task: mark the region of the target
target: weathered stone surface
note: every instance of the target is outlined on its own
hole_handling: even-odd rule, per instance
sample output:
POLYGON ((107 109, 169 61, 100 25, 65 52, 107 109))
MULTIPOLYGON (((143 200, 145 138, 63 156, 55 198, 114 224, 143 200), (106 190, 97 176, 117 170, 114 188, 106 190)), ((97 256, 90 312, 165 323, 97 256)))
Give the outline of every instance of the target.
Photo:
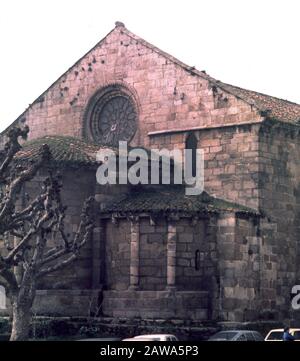
MULTIPOLYGON (((206 318, 239 321, 260 316, 275 308, 280 317, 288 317, 290 310, 290 288, 300 280, 300 249, 298 245, 300 202, 300 146, 298 124, 284 124, 298 114, 296 105, 288 104, 294 111, 282 113, 283 101, 269 97, 262 112, 245 95, 245 90, 221 86, 207 76, 187 67, 131 34, 120 23, 116 28, 51 86, 38 101, 34 102, 22 116, 30 128, 30 139, 51 135, 62 135, 82 138, 84 134, 86 109, 94 94, 107 86, 123 87, 131 94, 137 108, 138 128, 130 145, 151 148, 184 149, 190 132, 194 134, 198 147, 204 150, 205 190, 218 197, 260 210, 265 217, 258 217, 229 210, 201 215, 199 219, 185 215, 170 224, 170 219, 160 215, 150 219, 148 214, 140 214, 138 225, 125 216, 117 219, 104 217, 101 225, 97 225, 90 243, 85 246, 77 263, 58 273, 48 276, 39 286, 42 292, 39 296, 40 310, 57 309, 58 313, 85 312, 90 288, 105 288, 104 310, 115 317, 170 317, 202 319, 206 318), (281 121, 272 120, 264 115, 266 105, 272 107, 281 121), (193 295, 200 293, 200 299, 209 300, 198 305, 193 295), (176 295, 174 299, 164 290, 169 286, 176 295), (85 295, 76 295, 77 290, 87 290, 85 295), (127 291, 130 286, 140 290, 127 291), (191 292, 187 299, 181 295, 191 292), (201 297, 203 291, 207 296, 201 297)), ((101 205, 115 196, 130 193, 133 189, 126 186, 96 186, 94 171, 87 169, 68 170, 63 168, 63 202, 69 206, 66 214, 67 232, 73 235, 79 222, 82 203, 87 196, 94 194, 101 205)), ((34 195, 43 180, 43 174, 39 173, 34 181, 27 185, 27 193, 34 195)), ((258 99, 263 96, 255 92, 258 99)))
POLYGON ((103 311, 104 315, 108 316, 117 317, 121 315, 129 318, 138 317, 145 319, 166 318, 175 318, 184 319, 203 320, 207 319, 207 308, 208 296, 207 292, 201 292, 197 291, 191 292, 177 291, 173 292, 165 291, 158 291, 154 292, 150 291, 127 291, 123 292, 109 291, 105 291, 104 294, 103 311))

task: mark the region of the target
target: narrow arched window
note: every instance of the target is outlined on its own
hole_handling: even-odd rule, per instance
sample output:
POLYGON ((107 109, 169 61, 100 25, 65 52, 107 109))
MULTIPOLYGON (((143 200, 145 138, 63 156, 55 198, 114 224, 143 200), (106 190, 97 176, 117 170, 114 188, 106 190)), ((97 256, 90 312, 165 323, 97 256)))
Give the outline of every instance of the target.
POLYGON ((195 252, 195 270, 198 271, 200 270, 200 251, 197 249, 195 252))
POLYGON ((6 309, 6 292, 4 287, 0 285, 0 309, 6 309))
POLYGON ((191 155, 192 153, 192 158, 191 160, 185 159, 186 163, 187 161, 191 161, 192 162, 191 167, 192 165, 192 176, 195 177, 196 175, 196 165, 197 157, 196 159, 197 153, 197 139, 194 133, 189 133, 186 139, 185 145, 185 149, 189 149, 192 150, 191 155))

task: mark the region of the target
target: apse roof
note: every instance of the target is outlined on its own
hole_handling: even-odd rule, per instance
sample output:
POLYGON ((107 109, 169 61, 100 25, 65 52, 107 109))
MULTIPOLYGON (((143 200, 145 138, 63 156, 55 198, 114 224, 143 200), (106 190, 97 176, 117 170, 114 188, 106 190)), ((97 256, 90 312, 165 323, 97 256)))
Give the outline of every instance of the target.
POLYGON ((76 138, 65 136, 46 136, 25 143, 20 151, 15 156, 18 161, 33 161, 40 156, 41 148, 44 144, 48 145, 53 160, 58 164, 95 165, 97 164, 96 159, 96 153, 100 150, 100 146, 92 144, 76 138))
POLYGON ((223 211, 228 211, 242 213, 252 215, 259 215, 259 212, 249 207, 248 207, 211 196, 207 193, 203 192, 199 195, 186 195, 185 190, 183 186, 177 187, 167 186, 156 191, 152 190, 150 191, 145 189, 138 191, 132 191, 126 196, 113 200, 103 206, 102 213, 117 213, 120 215, 147 213, 177 213, 175 212, 193 214, 202 213, 211 213, 223 211))

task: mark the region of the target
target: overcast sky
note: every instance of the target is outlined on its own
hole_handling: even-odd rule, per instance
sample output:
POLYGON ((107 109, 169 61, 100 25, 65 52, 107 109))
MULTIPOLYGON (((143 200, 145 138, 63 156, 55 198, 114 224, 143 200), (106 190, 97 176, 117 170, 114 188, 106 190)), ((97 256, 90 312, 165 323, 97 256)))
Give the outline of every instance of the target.
POLYGON ((1 45, 0 68, 0 131, 10 124, 31 103, 63 73, 110 31, 114 26, 115 21, 123 21, 129 30, 188 64, 200 70, 206 70, 208 74, 222 81, 300 103, 299 83, 300 79, 300 0, 292 0, 138 0, 8 0, 0 2, 0 31, 1 45))

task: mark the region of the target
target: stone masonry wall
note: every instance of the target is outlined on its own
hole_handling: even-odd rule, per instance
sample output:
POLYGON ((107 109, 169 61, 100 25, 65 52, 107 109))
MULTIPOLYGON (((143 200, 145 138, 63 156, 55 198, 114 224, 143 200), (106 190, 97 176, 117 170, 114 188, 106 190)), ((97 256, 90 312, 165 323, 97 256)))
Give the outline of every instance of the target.
MULTIPOLYGON (((215 244, 216 246, 216 235, 209 231, 209 219, 200 219, 193 225, 191 219, 181 219, 176 222, 177 241, 176 242, 176 289, 190 291, 195 290, 207 290, 210 286, 211 281, 215 270, 215 266, 212 260, 216 257, 215 244), (199 251, 198 257, 199 265, 199 269, 196 269, 196 251, 199 251)), ((165 289, 167 285, 167 221, 162 219, 151 225, 148 217, 140 218, 139 263, 139 289, 142 290, 160 291, 165 289)), ((106 228, 106 279, 107 289, 120 290, 126 290, 129 286, 130 246, 130 223, 126 220, 120 220, 116 225, 108 222, 106 228)))
POLYGON ((266 246, 270 249, 270 256, 265 260, 269 271, 269 277, 266 281, 265 287, 266 291, 265 300, 270 302, 266 302, 265 306, 271 309, 278 309, 284 317, 289 317, 289 313, 291 309, 290 295, 292 286, 299 283, 300 278, 299 267, 299 238, 300 216, 300 141, 297 128, 270 121, 261 127, 260 135, 260 206, 270 220, 277 224, 276 229, 270 230, 270 227, 265 227, 262 231, 266 246), (273 237, 269 236, 270 231, 273 231, 273 237))
POLYGON ((161 291, 130 291, 104 291, 103 312, 104 316, 119 318, 127 318, 131 319, 135 318, 146 319, 167 319, 196 320, 208 320, 208 292, 202 291, 175 291, 171 292, 167 290, 161 291))
MULTIPOLYGON (((258 194, 259 154, 258 150, 259 146, 259 139, 258 135, 259 129, 259 125, 244 125, 240 126, 221 127, 216 129, 204 129, 200 131, 194 131, 198 141, 197 147, 204 150, 204 187, 206 191, 212 195, 248 206, 257 209, 259 204, 258 194)), ((170 150, 175 149, 184 149, 187 136, 189 132, 172 134, 160 135, 151 138, 151 146, 165 148, 170 150)))
POLYGON ((43 94, 38 98, 19 119, 25 118, 31 130, 30 139, 48 135, 66 135, 78 137, 82 137, 83 115, 89 100, 98 89, 109 84, 119 83, 128 87, 136 97, 139 109, 139 119, 138 130, 131 145, 149 145, 148 133, 153 132, 195 127, 204 127, 260 121, 261 117, 252 106, 230 94, 211 86, 206 79, 199 76, 172 61, 170 57, 166 58, 162 52, 158 52, 154 47, 147 45, 130 33, 125 28, 118 26, 102 41, 72 67, 43 94), (221 98, 227 99, 222 102, 217 101, 221 98))
MULTIPOLYGON (((65 221, 65 230, 71 240, 76 231, 80 220, 81 210, 85 199, 89 196, 94 194, 94 171, 86 171, 84 172, 80 169, 68 169, 61 171, 63 184, 62 193, 62 198, 63 204, 67 206, 65 221)), ((61 271, 49 275, 37 285, 39 289, 62 289, 66 288, 71 289, 85 289, 90 287, 91 283, 91 244, 86 244, 81 250, 79 258, 72 264, 61 271)), ((26 184, 25 192, 32 196, 37 194, 45 175, 44 173, 40 173, 34 180, 26 184)), ((54 241, 50 239, 48 244, 53 247, 54 241)))
POLYGON ((105 285, 107 289, 124 290, 128 289, 129 285, 130 267, 130 222, 121 219, 116 225, 109 221, 106 224, 105 251, 105 285))
POLYGON ((154 226, 150 225, 149 218, 145 218, 140 220, 140 269, 139 267, 140 275, 140 289, 145 290, 164 290, 166 286, 167 276, 167 225, 165 220, 159 220, 154 226))
POLYGON ((205 234, 206 228, 205 220, 199 220, 194 226, 189 218, 185 220, 181 220, 176 228, 178 234, 177 238, 176 253, 176 287, 181 290, 197 290, 202 289, 203 285, 202 279, 208 270, 207 255, 208 257, 207 249, 208 241, 206 244, 205 234))
POLYGON ((219 285, 220 287, 219 292, 218 313, 220 318, 229 321, 236 321, 240 322, 257 318, 259 307, 259 290, 261 278, 264 277, 260 268, 260 255, 261 240, 257 235, 257 224, 255 220, 245 219, 230 213, 220 215, 218 222, 219 229, 217 250, 219 257, 219 272, 220 278, 219 285))
POLYGON ((115 258, 109 262, 117 267, 115 271, 111 269, 112 274, 108 275, 108 280, 126 278, 121 288, 119 282, 109 283, 104 294, 104 303, 103 308, 106 315, 117 317, 123 314, 129 317, 166 317, 170 313, 169 317, 184 317, 188 315, 185 304, 195 305, 193 316, 199 319, 217 319, 241 322, 254 319, 259 316, 264 304, 261 296, 268 297, 264 282, 269 275, 265 266, 266 256, 270 256, 270 249, 265 246, 258 230, 260 225, 257 218, 227 212, 221 214, 197 220, 187 219, 181 219, 176 222, 177 239, 176 244, 176 277, 175 288, 171 289, 171 295, 167 284, 166 273, 167 269, 166 258, 167 245, 166 240, 166 223, 162 219, 155 225, 150 225, 150 220, 146 218, 140 218, 139 274, 140 278, 139 286, 136 290, 129 289, 129 274, 130 228, 130 222, 119 220, 117 228, 114 224, 106 227, 110 230, 107 249, 111 249, 110 243, 126 250, 126 254, 118 254, 117 250, 111 255, 115 258), (199 269, 195 269, 196 251, 199 251, 199 269), (206 294, 206 301, 197 300, 201 292, 206 294), (182 307, 179 312, 181 301, 182 307))

